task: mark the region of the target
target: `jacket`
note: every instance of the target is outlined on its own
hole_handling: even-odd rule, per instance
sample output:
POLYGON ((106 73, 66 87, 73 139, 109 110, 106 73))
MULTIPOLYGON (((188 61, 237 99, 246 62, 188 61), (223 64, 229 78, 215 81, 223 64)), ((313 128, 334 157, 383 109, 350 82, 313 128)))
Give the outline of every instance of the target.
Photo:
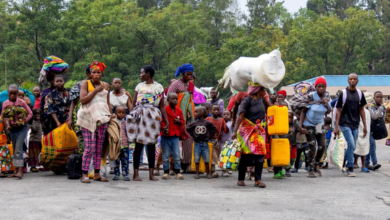
POLYGON ((102 153, 102 160, 105 160, 108 154, 110 161, 114 161, 119 157, 121 148, 120 133, 120 128, 121 130, 120 124, 115 120, 117 119, 111 119, 108 123, 107 131, 104 143, 103 142, 102 153))
MULTIPOLYGON (((170 106, 166 106, 165 108, 167 115, 167 116, 169 123, 169 130, 168 134, 166 134, 162 132, 162 136, 171 136, 169 137, 175 136, 180 137, 180 135, 181 129, 180 131, 181 126, 174 124, 174 120, 175 118, 179 118, 183 126, 184 122, 185 124, 183 114, 180 108, 176 107, 175 108, 175 113, 170 106)), ((161 123, 161 128, 163 129, 165 126, 165 122, 163 119, 161 123)))

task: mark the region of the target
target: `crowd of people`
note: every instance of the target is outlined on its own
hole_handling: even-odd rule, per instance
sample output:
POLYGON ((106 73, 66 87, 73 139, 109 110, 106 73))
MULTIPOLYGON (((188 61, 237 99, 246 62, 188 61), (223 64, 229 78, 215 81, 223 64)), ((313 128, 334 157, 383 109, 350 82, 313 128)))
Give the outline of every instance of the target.
MULTIPOLYGON (((112 180, 119 180, 122 174, 124 181, 131 181, 129 165, 132 161, 134 170, 132 180, 141 181, 139 171, 144 149, 147 153, 150 180, 158 182, 159 169, 162 164, 164 173, 161 178, 166 181, 173 176, 180 181, 184 179, 183 173, 196 173, 194 178, 198 180, 204 171, 207 179, 219 178, 216 167, 219 162, 221 150, 226 143, 236 140, 241 144, 241 156, 238 171, 238 186, 245 186, 245 178, 255 181, 253 186, 261 188, 267 187, 262 178, 263 166, 267 164, 267 172, 274 172, 274 179, 282 179, 297 173, 304 162, 309 178, 323 177, 321 169, 327 169, 329 160, 326 151, 332 134, 343 134, 348 146, 345 152, 345 171, 348 177, 356 176, 353 170, 357 168, 358 156, 362 157, 362 172, 379 169, 381 165, 377 163, 375 139, 372 132, 368 133, 370 124, 366 124, 365 108, 369 111, 372 123, 384 122, 386 112, 381 91, 375 92, 372 100, 366 100, 365 94, 358 89, 358 75, 351 73, 348 78, 348 87, 338 93, 336 99, 331 100, 325 78, 319 77, 315 82, 315 91, 311 94, 312 102, 303 107, 299 114, 291 110, 285 90, 272 94, 259 84, 250 82, 246 92, 237 92, 233 94, 226 109, 217 89, 213 88, 210 92, 211 99, 207 101, 203 95, 199 95, 194 84, 194 67, 190 64, 185 64, 177 69, 175 76, 180 78, 170 80, 169 87, 164 89, 162 85, 154 80, 155 70, 149 65, 142 67, 140 71, 141 82, 136 86, 133 96, 123 88, 121 78, 113 78, 111 84, 101 81, 106 68, 104 63, 94 62, 86 67, 86 78, 76 83, 72 89, 65 88, 65 74, 69 68, 59 57, 51 56, 46 59, 41 72, 40 82, 49 82, 51 86, 43 90, 35 86, 32 92, 35 98, 34 106, 15 83, 8 87, 8 99, 3 103, 0 121, 0 149, 1 177, 22 179, 29 166, 31 172, 45 171, 45 167, 40 168, 39 159, 42 147, 42 137, 65 124, 76 132, 80 149, 82 153, 82 183, 90 183, 89 170, 92 165, 94 172, 93 181, 108 182, 107 176, 100 174, 102 158, 103 143, 112 130, 117 129, 119 140, 114 144, 119 147, 112 166, 114 176, 112 180), (272 106, 288 107, 289 132, 285 135, 267 135, 267 109, 272 106), (270 152, 273 147, 270 141, 275 138, 288 138, 290 145, 290 164, 285 167, 272 166, 270 152), (363 137, 369 135, 369 153, 365 155, 354 155, 358 137, 360 120, 363 122, 363 137), (335 112, 334 117, 327 117, 331 112, 335 112), (11 173, 11 166, 16 167, 15 171, 11 173), (24 142, 29 134, 29 143, 24 142), (160 152, 156 154, 156 144, 160 152), (203 162, 205 170, 201 172, 203 162), (134 149, 129 149, 132 143, 134 149)), ((220 175, 225 177, 232 175, 231 171, 223 170, 220 175)))

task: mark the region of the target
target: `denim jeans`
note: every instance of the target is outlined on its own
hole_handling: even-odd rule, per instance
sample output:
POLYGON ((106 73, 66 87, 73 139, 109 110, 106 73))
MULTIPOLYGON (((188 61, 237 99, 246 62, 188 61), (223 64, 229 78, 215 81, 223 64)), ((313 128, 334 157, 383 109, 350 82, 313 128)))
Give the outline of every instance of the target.
POLYGON ((204 162, 207 163, 211 162, 210 161, 210 150, 208 144, 208 142, 195 142, 194 147, 194 163, 196 163, 196 164, 200 162, 200 158, 202 157, 204 162))
POLYGON ((365 165, 367 168, 370 164, 370 158, 372 162, 373 167, 374 166, 377 165, 376 148, 376 144, 375 140, 372 135, 371 133, 370 136, 370 148, 369 153, 370 154, 366 155, 365 160, 365 165))
POLYGON ((29 129, 28 129, 27 125, 26 125, 19 129, 11 129, 10 132, 11 139, 13 146, 14 151, 13 164, 16 168, 25 166, 24 165, 23 154, 23 147, 24 141, 27 135, 29 129))
POLYGON ((358 129, 352 129, 349 127, 339 126, 343 134, 348 146, 347 150, 345 151, 345 155, 344 160, 348 161, 347 162, 347 166, 349 170, 353 170, 354 162, 354 153, 356 146, 356 142, 358 138, 358 129))
POLYGON ((169 171, 169 159, 171 154, 171 152, 174 160, 174 169, 176 170, 180 170, 181 163, 181 159, 179 141, 179 137, 175 136, 170 137, 168 136, 161 136, 161 146, 163 162, 163 167, 164 171, 169 171))

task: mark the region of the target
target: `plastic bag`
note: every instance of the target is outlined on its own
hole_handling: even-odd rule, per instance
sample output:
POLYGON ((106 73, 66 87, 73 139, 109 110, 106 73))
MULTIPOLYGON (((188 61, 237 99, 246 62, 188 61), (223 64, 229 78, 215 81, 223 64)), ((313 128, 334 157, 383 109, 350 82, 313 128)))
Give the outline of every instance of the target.
POLYGON ((328 147, 327 156, 330 164, 337 166, 341 171, 343 165, 344 159, 345 150, 346 144, 345 145, 346 142, 343 136, 342 132, 341 131, 338 137, 336 137, 333 132, 332 134, 329 146, 328 147))
POLYGON ((219 80, 219 84, 222 88, 226 88, 230 86, 232 92, 243 90, 247 86, 249 81, 259 84, 266 88, 269 88, 272 93, 273 89, 281 82, 285 75, 285 66, 281 58, 281 52, 277 49, 268 54, 263 54, 258 57, 254 58, 250 57, 241 57, 237 60, 233 62, 230 66, 226 68, 223 78, 219 80))
POLYGON ((368 110, 364 108, 366 121, 367 129, 367 135, 364 137, 363 138, 364 132, 363 134, 364 125, 362 119, 360 119, 360 122, 358 132, 358 139, 356 142, 356 147, 354 153, 355 154, 361 156, 365 156, 369 153, 370 145, 370 130, 371 118, 370 114, 368 110))

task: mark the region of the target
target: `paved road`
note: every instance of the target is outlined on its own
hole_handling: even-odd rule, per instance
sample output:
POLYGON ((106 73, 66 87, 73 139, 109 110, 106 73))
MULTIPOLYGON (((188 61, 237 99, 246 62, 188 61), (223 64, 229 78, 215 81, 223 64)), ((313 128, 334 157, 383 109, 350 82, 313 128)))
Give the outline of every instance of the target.
POLYGON ((2 219, 155 219, 295 219, 376 219, 390 219, 390 206, 385 203, 390 203, 390 148, 381 144, 378 148, 378 155, 380 162, 384 165, 380 172, 373 172, 368 174, 357 172, 357 178, 348 178, 336 168, 324 170, 322 178, 310 179, 306 177, 307 173, 303 171, 283 180, 272 180, 272 174, 264 173, 263 178, 267 185, 266 189, 252 188, 253 182, 246 181, 247 187, 236 187, 237 173, 230 177, 209 180, 204 178, 195 181, 192 175, 185 175, 185 181, 173 180, 153 182, 147 180, 147 171, 140 172, 144 182, 136 182, 112 181, 108 183, 93 182, 89 185, 83 184, 76 180, 69 180, 64 176, 58 176, 49 172, 37 173, 28 173, 23 180, 7 179, 0 179, 2 205, 1 210, 2 219))

